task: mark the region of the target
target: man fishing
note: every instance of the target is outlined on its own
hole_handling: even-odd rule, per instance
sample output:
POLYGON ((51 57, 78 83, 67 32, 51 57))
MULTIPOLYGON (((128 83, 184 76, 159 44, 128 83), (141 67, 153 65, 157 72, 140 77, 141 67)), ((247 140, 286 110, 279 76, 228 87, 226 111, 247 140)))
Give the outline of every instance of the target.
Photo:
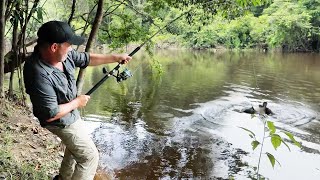
POLYGON ((92 180, 96 172, 99 156, 97 149, 89 135, 83 132, 84 126, 77 108, 85 107, 90 98, 88 95, 77 95, 77 89, 74 75, 76 67, 85 68, 88 66, 93 66, 115 62, 122 63, 126 63, 130 61, 131 57, 125 54, 114 54, 110 55, 96 54, 84 52, 78 52, 72 49, 72 45, 80 45, 84 43, 85 38, 75 35, 72 29, 67 23, 59 21, 49 21, 41 26, 37 33, 38 38, 37 43, 32 54, 25 63, 24 70, 24 79, 26 91, 29 95, 33 106, 33 113, 38 119, 42 127, 44 127, 60 138, 66 147, 64 155, 58 175, 54 179, 71 180, 92 180))

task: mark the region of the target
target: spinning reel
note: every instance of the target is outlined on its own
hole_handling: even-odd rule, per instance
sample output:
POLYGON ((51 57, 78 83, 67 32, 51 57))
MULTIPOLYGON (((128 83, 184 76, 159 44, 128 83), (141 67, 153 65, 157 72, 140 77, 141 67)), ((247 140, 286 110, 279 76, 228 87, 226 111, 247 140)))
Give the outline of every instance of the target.
MULTIPOLYGON (((112 77, 113 75, 116 79, 118 83, 122 81, 127 80, 128 78, 133 76, 133 75, 130 70, 129 71, 126 67, 123 71, 124 72, 119 73, 121 72, 118 70, 117 71, 117 75, 114 75, 112 72, 112 77)), ((102 70, 104 74, 108 74, 109 73, 105 67, 104 66, 102 70)))

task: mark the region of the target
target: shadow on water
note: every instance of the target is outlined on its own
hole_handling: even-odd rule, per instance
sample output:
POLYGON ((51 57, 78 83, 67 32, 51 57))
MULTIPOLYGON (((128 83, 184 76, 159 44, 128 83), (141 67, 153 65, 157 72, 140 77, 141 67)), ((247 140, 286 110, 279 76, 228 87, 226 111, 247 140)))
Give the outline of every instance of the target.
MULTIPOLYGON (((228 179, 232 177, 236 179, 254 179, 255 175, 254 169, 257 165, 259 154, 257 150, 253 151, 250 144, 251 140, 247 133, 238 127, 243 127, 255 132, 258 138, 262 138, 263 125, 258 117, 252 118, 250 114, 240 113, 242 109, 268 101, 268 107, 276 114, 267 118, 273 121, 278 130, 291 132, 302 145, 302 149, 289 145, 291 151, 282 146, 275 151, 269 141, 265 143, 264 152, 271 152, 282 165, 272 168, 266 157, 262 158, 260 174, 270 179, 317 179, 320 175, 320 131, 319 103, 320 95, 314 89, 319 89, 317 72, 320 65, 312 60, 305 62, 300 62, 300 54, 294 57, 282 55, 260 56, 261 61, 255 61, 257 54, 251 55, 244 55, 230 54, 218 56, 208 62, 208 55, 196 55, 194 62, 185 56, 178 53, 177 57, 182 59, 180 63, 164 60, 163 64, 167 72, 158 82, 154 82, 153 76, 149 79, 144 79, 139 76, 148 77, 149 72, 144 70, 136 74, 138 81, 129 82, 127 87, 123 86, 121 92, 126 88, 130 91, 120 94, 118 89, 108 89, 110 93, 102 97, 112 100, 107 102, 100 98, 95 100, 96 104, 88 107, 89 111, 85 113, 85 118, 92 128, 92 135, 100 152, 100 168, 110 173, 116 179, 228 179), (252 66, 254 61, 257 75, 253 77, 252 66), (304 172, 300 173, 303 166, 304 172)), ((286 142, 291 142, 287 137, 286 142)))

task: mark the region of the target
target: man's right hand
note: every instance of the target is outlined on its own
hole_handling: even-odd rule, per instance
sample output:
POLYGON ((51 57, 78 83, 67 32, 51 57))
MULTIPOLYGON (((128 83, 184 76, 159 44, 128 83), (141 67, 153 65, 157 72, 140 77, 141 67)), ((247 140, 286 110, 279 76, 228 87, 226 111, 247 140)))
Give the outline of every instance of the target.
POLYGON ((81 107, 79 108, 86 106, 87 102, 89 101, 90 97, 89 95, 79 95, 76 99, 78 102, 78 107, 81 107))
POLYGON ((86 95, 79 95, 79 96, 70 102, 69 103, 61 104, 59 106, 59 112, 56 116, 51 118, 47 120, 47 122, 51 122, 57 120, 61 118, 73 110, 79 108, 86 106, 86 105, 90 98, 90 96, 86 95))

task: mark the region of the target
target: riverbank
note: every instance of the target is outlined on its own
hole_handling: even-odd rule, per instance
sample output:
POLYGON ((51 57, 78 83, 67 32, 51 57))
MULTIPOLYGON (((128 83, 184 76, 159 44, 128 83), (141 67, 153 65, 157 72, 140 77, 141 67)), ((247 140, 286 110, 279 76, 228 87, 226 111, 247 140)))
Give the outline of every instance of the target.
POLYGON ((47 130, 41 127, 38 122, 34 119, 30 109, 17 104, 7 99, 2 98, 0 105, 0 165, 0 179, 52 179, 53 176, 58 173, 59 166, 63 155, 61 143, 56 137, 47 130))

